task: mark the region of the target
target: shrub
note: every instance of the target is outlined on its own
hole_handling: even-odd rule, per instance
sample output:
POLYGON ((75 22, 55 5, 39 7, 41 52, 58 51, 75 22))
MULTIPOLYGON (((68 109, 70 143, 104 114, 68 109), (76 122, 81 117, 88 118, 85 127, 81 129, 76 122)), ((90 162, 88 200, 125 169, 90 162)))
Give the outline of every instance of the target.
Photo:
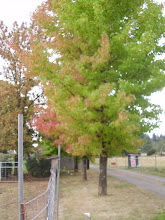
POLYGON ((40 159, 34 158, 32 159, 28 159, 26 162, 26 167, 29 174, 34 177, 48 177, 50 175, 51 161, 46 159, 40 159))
POLYGON ((155 149, 151 149, 147 152, 147 156, 150 156, 156 153, 156 150, 155 149))

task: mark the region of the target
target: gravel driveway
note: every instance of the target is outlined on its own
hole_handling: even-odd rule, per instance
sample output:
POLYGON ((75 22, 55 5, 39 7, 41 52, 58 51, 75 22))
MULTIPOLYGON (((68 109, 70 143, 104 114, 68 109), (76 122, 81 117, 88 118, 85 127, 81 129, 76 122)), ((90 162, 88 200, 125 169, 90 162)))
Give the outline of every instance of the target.
MULTIPOLYGON (((128 182, 136 185, 142 188, 153 192, 164 198, 165 198, 165 178, 151 175, 147 175, 142 173, 139 173, 127 170, 116 168, 110 168, 107 170, 107 174, 115 177, 128 182)), ((92 169, 100 169, 97 167, 91 166, 92 169)))

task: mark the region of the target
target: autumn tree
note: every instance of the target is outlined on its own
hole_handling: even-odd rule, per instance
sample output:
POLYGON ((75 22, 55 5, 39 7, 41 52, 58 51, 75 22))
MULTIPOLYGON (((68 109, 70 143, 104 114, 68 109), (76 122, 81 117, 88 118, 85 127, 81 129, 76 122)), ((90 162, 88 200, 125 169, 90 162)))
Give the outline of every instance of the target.
POLYGON ((27 28, 25 24, 23 24, 19 27, 16 22, 13 24, 13 28, 10 30, 0 21, 0 55, 4 62, 3 69, 0 75, 3 80, 0 80, 0 115, 1 119, 0 124, 0 145, 1 149, 12 150, 17 150, 18 140, 17 134, 18 126, 18 114, 23 114, 24 118, 24 152, 28 154, 32 149, 33 140, 32 139, 34 135, 34 131, 29 123, 31 117, 34 113, 34 103, 38 101, 39 95, 32 92, 32 90, 38 83, 38 79, 32 79, 25 77, 24 73, 26 69, 16 55, 16 51, 12 47, 13 44, 17 45, 20 50, 28 51, 30 50, 30 46, 27 33, 27 28))
POLYGON ((33 23, 31 29, 32 52, 18 54, 23 61, 30 74, 34 76, 39 76, 40 80, 47 82, 49 81, 53 86, 47 89, 47 94, 49 101, 53 104, 56 113, 64 124, 69 133, 68 137, 65 137, 69 143, 74 143, 74 138, 78 138, 76 134, 70 138, 70 133, 75 132, 79 135, 77 143, 71 146, 76 150, 95 155, 100 155, 99 195, 107 195, 107 157, 120 153, 124 149, 129 151, 141 145, 139 138, 143 133, 151 130, 157 126, 158 116, 161 111, 159 106, 150 103, 149 97, 152 93, 162 89, 165 84, 165 76, 163 72, 165 66, 163 61, 156 59, 156 56, 162 54, 165 49, 159 42, 164 33, 164 27, 165 19, 162 14, 162 5, 157 4, 150 0, 129 1, 129 0, 112 1, 92 0, 94 1, 84 0, 67 1, 65 0, 54 1, 48 0, 37 9, 33 16, 33 23))
POLYGON ((74 157, 74 162, 75 166, 74 171, 77 172, 78 170, 78 157, 82 157, 82 162, 83 160, 82 167, 82 176, 83 180, 87 180, 86 165, 86 154, 85 149, 82 153, 82 148, 80 152, 80 150, 76 150, 75 146, 79 141, 80 137, 80 133, 76 131, 69 132, 69 131, 66 127, 65 123, 61 123, 59 118, 56 113, 52 104, 48 104, 44 107, 37 107, 35 116, 32 118, 31 123, 32 127, 38 131, 42 136, 42 141, 38 143, 40 148, 41 146, 45 154, 50 156, 51 155, 57 154, 57 147, 59 144, 63 146, 61 153, 61 155, 66 156, 70 156, 74 157))
POLYGON ((35 114, 32 118, 30 122, 31 125, 36 132, 39 132, 39 137, 41 137, 41 139, 38 143, 38 148, 39 148, 43 151, 45 155, 49 156, 57 154, 58 144, 56 141, 59 140, 59 132, 56 132, 56 126, 60 123, 55 112, 53 111, 52 106, 52 105, 47 104, 47 105, 43 107, 38 107, 38 105, 35 109, 35 114))

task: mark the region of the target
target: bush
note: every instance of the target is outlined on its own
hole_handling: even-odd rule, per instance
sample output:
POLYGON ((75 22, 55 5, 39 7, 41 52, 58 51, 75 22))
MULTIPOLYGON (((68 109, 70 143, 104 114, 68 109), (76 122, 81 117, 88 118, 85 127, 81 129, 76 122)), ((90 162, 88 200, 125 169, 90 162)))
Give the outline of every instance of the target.
POLYGON ((34 158, 32 159, 28 159, 26 162, 26 167, 29 174, 34 177, 48 177, 50 175, 51 161, 46 159, 40 159, 34 158))
POLYGON ((156 153, 156 150, 155 149, 151 149, 147 152, 147 156, 150 156, 156 153))

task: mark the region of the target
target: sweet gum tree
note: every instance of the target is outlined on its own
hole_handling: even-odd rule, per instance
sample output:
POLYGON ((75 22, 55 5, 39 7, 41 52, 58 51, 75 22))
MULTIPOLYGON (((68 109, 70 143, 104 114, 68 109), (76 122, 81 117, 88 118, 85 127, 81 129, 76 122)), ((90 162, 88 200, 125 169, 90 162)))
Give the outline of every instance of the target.
POLYGON ((165 20, 162 14, 162 9, 163 5, 159 5, 149 0, 138 0, 134 1, 126 0, 95 0, 91 1, 87 0, 48 0, 36 10, 33 16, 33 23, 31 29, 31 35, 32 51, 26 54, 20 54, 28 71, 26 72, 34 76, 39 76, 42 81, 49 82, 54 86, 47 87, 47 95, 50 101, 53 105, 56 113, 66 129, 65 136, 66 142, 71 143, 75 143, 75 138, 77 142, 74 146, 74 150, 80 151, 94 155, 100 155, 99 195, 107 195, 107 182, 106 178, 107 162, 107 157, 115 155, 119 153, 124 149, 129 150, 138 147, 141 143, 138 138, 143 133, 151 130, 157 126, 158 116, 161 111, 159 106, 154 105, 149 101, 149 97, 152 93, 162 89, 165 84, 164 65, 163 60, 157 60, 156 56, 162 54, 165 50, 164 46, 159 44, 159 40, 164 36, 164 26, 165 20))
POLYGON ((51 105, 47 105, 46 108, 42 107, 37 107, 36 110, 36 116, 32 118, 31 123, 32 127, 39 131, 42 136, 42 140, 43 141, 39 142, 39 146, 42 146, 46 155, 52 155, 57 154, 57 147, 59 144, 63 146, 61 154, 65 156, 70 156, 74 157, 74 171, 77 172, 78 170, 78 156, 82 156, 83 165, 82 168, 82 178, 83 180, 87 180, 86 164, 87 163, 86 158, 87 160, 86 156, 92 156, 87 154, 87 150, 83 150, 83 146, 81 144, 81 150, 78 148, 77 150, 77 145, 79 145, 82 141, 80 138, 80 134, 77 130, 70 132, 66 127, 65 123, 60 123, 59 118, 53 109, 54 109, 52 103, 51 105))

